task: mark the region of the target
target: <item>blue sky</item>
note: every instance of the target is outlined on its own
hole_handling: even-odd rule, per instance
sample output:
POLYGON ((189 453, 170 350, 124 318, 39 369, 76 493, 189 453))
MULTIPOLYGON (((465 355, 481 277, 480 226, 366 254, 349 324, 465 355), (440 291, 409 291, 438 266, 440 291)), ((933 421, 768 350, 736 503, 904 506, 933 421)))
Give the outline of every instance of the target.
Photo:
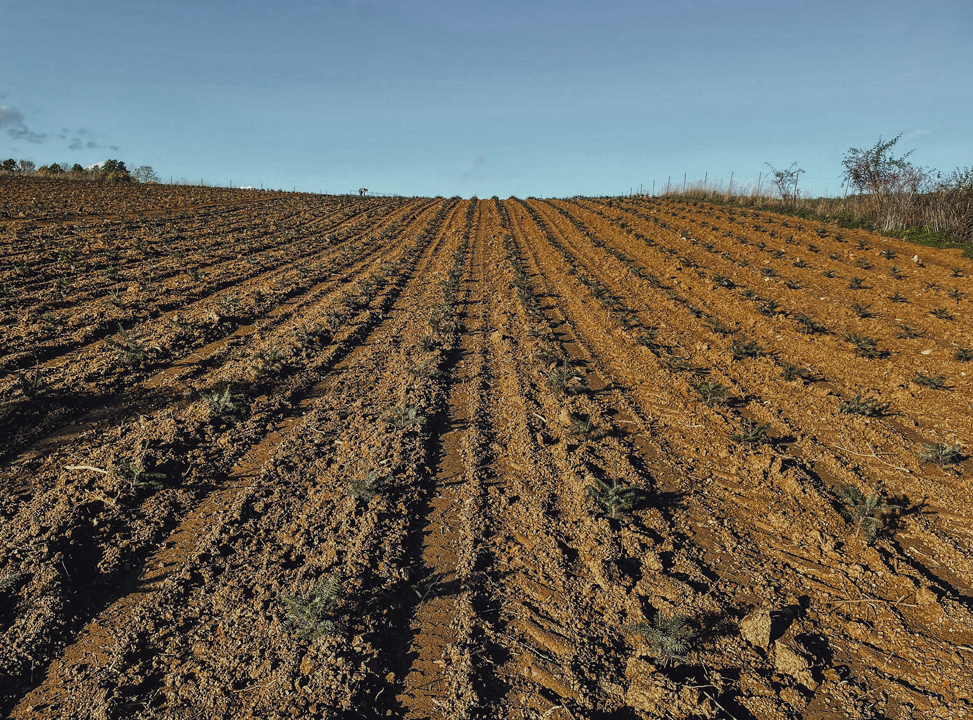
POLYGON ((973 164, 973 3, 969 0, 883 1, 779 0, 607 1, 283 0, 0 0, 0 156, 87 165, 110 157, 153 167, 164 178, 342 193, 365 185, 373 191, 423 195, 544 196, 615 194, 689 177, 756 183, 766 161, 783 168, 796 160, 807 172, 801 183, 809 193, 839 192, 843 152, 903 133, 898 149, 915 149, 914 163, 946 170, 973 164))

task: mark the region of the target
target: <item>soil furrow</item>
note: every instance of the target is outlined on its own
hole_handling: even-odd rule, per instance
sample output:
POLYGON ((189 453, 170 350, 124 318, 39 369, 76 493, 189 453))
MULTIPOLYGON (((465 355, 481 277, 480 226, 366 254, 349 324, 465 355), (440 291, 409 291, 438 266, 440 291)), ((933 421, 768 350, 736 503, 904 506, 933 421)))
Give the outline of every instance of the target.
POLYGON ((973 428, 969 262, 951 253, 772 213, 667 198, 378 200, 194 188, 0 179, 0 334, 4 339, 0 391, 8 462, 0 495, 0 714, 21 718, 541 718, 609 720, 959 717, 972 714, 973 536, 968 532, 973 428), (118 321, 142 328, 145 356, 125 368, 126 333, 108 334, 118 321))
MULTIPOLYGON (((60 424, 72 423, 66 439, 70 440, 84 432, 85 427, 101 422, 107 417, 124 418, 127 406, 137 406, 146 410, 161 402, 171 402, 175 396, 174 385, 178 382, 184 386, 189 378, 185 375, 214 362, 214 356, 230 346, 257 335, 267 335, 299 311, 307 313, 307 308, 327 301, 322 295, 326 292, 335 293, 371 263, 374 256, 393 248, 379 245, 360 256, 356 255, 347 266, 334 275, 296 296, 282 296, 283 302, 236 327, 221 338, 203 337, 187 343, 180 338, 180 330, 173 336, 166 322, 174 319, 190 322, 210 311, 205 300, 165 316, 155 324, 156 332, 169 334, 174 342, 180 342, 180 352, 192 351, 182 357, 170 359, 168 368, 145 378, 137 392, 130 388, 117 395, 110 395, 121 384, 132 385, 135 378, 162 364, 159 359, 121 373, 116 371, 112 381, 98 383, 98 392, 87 394, 83 401, 75 402, 74 413, 66 416, 63 412, 55 419, 60 424), (78 417, 89 406, 97 406, 97 410, 78 417)), ((85 366, 109 366, 99 351, 103 343, 98 343, 90 352, 90 358, 78 354, 67 368, 74 374, 82 373, 85 366)), ((32 436, 55 428, 54 419, 49 417, 30 431, 32 436)), ((69 377, 59 381, 61 388, 75 387, 81 380, 69 377)), ((51 393, 58 394, 59 388, 53 379, 47 381, 51 393)), ((49 442, 37 447, 37 452, 50 452, 52 448, 49 442)), ((227 333, 231 328, 221 328, 222 321, 218 321, 215 330, 227 333)), ((54 443, 64 443, 65 437, 54 437, 54 443)), ((260 279, 255 279, 253 284, 259 291, 260 279)), ((293 339, 287 338, 282 344, 289 345, 293 339)), ((20 442, 25 443, 27 438, 21 438, 20 442)))
MULTIPOLYGON (((277 448, 280 439, 275 434, 278 426, 286 430, 297 421, 284 418, 268 427, 273 433, 262 441, 249 440, 247 444, 251 449, 246 460, 239 460, 229 472, 227 478, 216 483, 218 487, 232 486, 234 477, 252 473, 255 467, 261 467, 267 450, 277 448)), ((387 309, 380 306, 372 315, 373 319, 356 329, 351 329, 350 334, 335 346, 334 355, 321 357, 317 362, 319 368, 318 373, 327 372, 330 365, 341 360, 347 349, 360 347, 362 334, 370 331, 384 314, 387 309)), ((300 402, 303 392, 310 398, 323 395, 327 390, 326 382, 302 391, 302 386, 307 389, 315 376, 306 374, 300 383, 288 390, 287 396, 274 402, 280 410, 281 400, 285 400, 284 407, 297 407, 300 413, 300 402)), ((219 510, 220 506, 204 500, 198 511, 204 519, 210 511, 219 510)), ((190 542, 193 537, 192 530, 197 524, 192 517, 184 522, 185 538, 190 542)), ((398 293, 393 286, 392 293, 382 304, 385 305, 392 301, 398 293)), ((174 554, 166 553, 164 548, 162 552, 169 557, 186 556, 179 553, 174 554)), ((125 604, 128 600, 124 597, 117 602, 125 604)), ((162 560, 149 560, 149 566, 162 560)), ((222 489, 216 489, 216 494, 222 493, 222 489)), ((267 405, 272 411, 273 405, 267 405)), ((137 591, 133 597, 141 594, 137 591)), ((254 489, 249 484, 248 489, 254 489)))

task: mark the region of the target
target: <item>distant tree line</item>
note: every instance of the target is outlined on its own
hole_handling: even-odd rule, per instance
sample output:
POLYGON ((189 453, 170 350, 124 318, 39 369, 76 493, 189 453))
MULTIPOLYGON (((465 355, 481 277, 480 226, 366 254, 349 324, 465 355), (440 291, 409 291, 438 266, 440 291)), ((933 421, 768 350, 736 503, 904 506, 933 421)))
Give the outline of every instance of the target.
POLYGON ((73 179, 83 179, 114 182, 159 183, 160 179, 151 166, 143 165, 131 170, 127 168, 125 162, 115 159, 111 159, 87 169, 76 163, 69 167, 66 163, 53 163, 39 167, 29 160, 8 158, 0 163, 0 172, 15 174, 63 177, 73 179))

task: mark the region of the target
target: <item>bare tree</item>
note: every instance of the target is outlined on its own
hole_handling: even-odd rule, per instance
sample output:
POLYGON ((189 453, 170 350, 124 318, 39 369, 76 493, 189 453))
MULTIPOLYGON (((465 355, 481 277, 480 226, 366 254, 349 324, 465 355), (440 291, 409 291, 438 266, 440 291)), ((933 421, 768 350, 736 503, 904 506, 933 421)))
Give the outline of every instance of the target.
POLYGON ((773 178, 772 182, 781 196, 782 200, 786 203, 795 204, 799 197, 798 183, 800 174, 805 173, 805 170, 798 168, 796 162, 792 163, 790 167, 786 169, 777 169, 768 162, 766 163, 771 170, 773 178))
POLYGON ((131 175, 138 183, 159 183, 160 179, 151 166, 143 165, 132 171, 131 175))
POLYGON ((901 133, 890 141, 883 141, 881 137, 873 147, 868 149, 850 148, 841 161, 845 169, 843 175, 846 181, 861 193, 869 193, 881 199, 894 194, 902 193, 915 194, 928 177, 927 171, 910 163, 908 159, 913 150, 898 158, 892 155, 891 150, 901 137, 901 133))

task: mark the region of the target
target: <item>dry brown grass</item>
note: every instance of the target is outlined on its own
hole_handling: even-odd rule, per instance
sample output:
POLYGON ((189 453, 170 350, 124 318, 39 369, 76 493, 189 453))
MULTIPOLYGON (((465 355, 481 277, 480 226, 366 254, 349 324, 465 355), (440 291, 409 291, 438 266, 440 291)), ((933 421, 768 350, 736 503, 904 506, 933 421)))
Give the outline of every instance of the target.
POLYGON ((941 189, 924 193, 899 193, 882 196, 872 195, 851 195, 844 197, 799 198, 795 201, 787 201, 770 193, 767 187, 739 186, 725 187, 721 184, 697 182, 669 189, 667 196, 733 205, 794 215, 838 224, 844 227, 867 227, 886 233, 909 236, 914 234, 925 244, 932 244, 936 241, 966 243, 973 241, 973 189, 941 189))

